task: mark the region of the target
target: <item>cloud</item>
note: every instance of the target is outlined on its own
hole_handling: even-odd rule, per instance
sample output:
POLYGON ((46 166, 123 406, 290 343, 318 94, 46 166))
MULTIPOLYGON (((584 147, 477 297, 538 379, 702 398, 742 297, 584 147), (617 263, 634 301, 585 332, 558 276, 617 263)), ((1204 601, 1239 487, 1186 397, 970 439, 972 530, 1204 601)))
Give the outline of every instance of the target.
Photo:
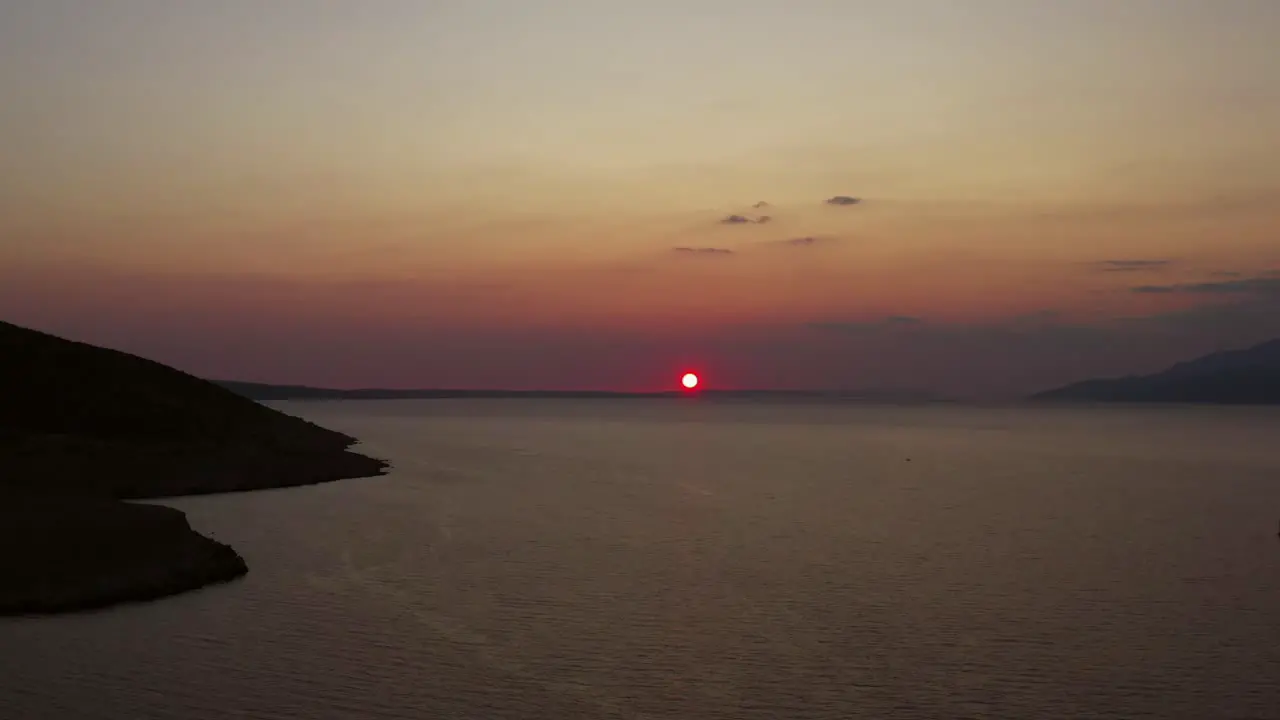
POLYGON ((863 201, 861 199, 849 196, 838 195, 830 198, 825 201, 826 204, 836 206, 850 206, 859 204, 863 201))
MULTIPOLYGON (((1151 341, 1193 345, 1216 340, 1221 347, 1243 346, 1280 335, 1280 294, 1270 296, 1237 298, 1234 302, 1209 304, 1146 315, 1070 321, 1057 311, 1047 310, 977 322, 928 322, 915 316, 889 316, 873 320, 811 322, 806 325, 811 330, 851 335, 860 338, 893 337, 914 342, 937 343, 940 349, 963 343, 988 344, 989 349, 1014 344, 1044 345, 1067 349, 1071 346, 1101 350, 1142 349, 1151 341)), ((1197 352, 1187 350, 1183 360, 1197 352)))
POLYGON ((707 247, 693 247, 681 246, 672 248, 673 252, 681 254, 706 255, 730 255, 735 252, 729 248, 707 247))
POLYGON ((1103 260, 1094 265, 1104 272, 1135 272, 1157 270, 1165 268, 1171 265, 1173 261, 1166 259, 1125 259, 1121 260, 1103 260))
POLYGON ((817 236, 802 236, 775 241, 775 244, 793 247, 810 247, 818 244, 831 242, 834 238, 817 236))
POLYGON ((871 320, 809 322, 808 327, 815 330, 869 336, 891 335, 941 341, 952 339, 984 339, 995 342, 1004 342, 1012 338, 1028 337, 1082 338, 1103 336, 1110 330, 1104 325, 1093 325, 1066 322, 1060 310, 1045 309, 1012 316, 974 323, 956 322, 931 322, 921 317, 908 315, 893 315, 871 320))
POLYGON ((770 222, 772 220, 771 216, 763 215, 753 219, 747 216, 736 214, 731 214, 718 221, 722 224, 734 225, 745 224, 762 224, 770 222))
POLYGON ((1132 292, 1142 294, 1182 294, 1205 295, 1245 295, 1275 297, 1280 297, 1280 278, 1269 273, 1256 277, 1212 282, 1190 283, 1180 283, 1161 285, 1143 285, 1130 288, 1132 292))

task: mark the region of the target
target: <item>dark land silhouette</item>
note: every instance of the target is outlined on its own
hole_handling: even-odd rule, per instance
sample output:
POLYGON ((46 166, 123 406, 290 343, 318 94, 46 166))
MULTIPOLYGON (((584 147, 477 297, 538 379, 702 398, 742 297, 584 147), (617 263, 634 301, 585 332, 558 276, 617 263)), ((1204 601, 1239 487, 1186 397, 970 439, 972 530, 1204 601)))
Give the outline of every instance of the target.
MULTIPOLYGON (((231 548, 194 532, 180 510, 125 501, 292 486, 382 474, 387 463, 350 451, 355 439, 269 408, 258 401, 424 398, 669 398, 687 395, 682 391, 650 393, 575 391, 336 389, 203 380, 147 359, 0 322, 0 567, 0 614, 53 612, 92 608, 128 600, 149 599, 233 579, 248 571, 244 560, 231 548)), ((1034 395, 1042 401, 1280 404, 1280 339, 1246 349, 1212 354, 1150 375, 1086 381, 1034 395)), ((698 390, 695 396, 731 400, 797 400, 828 399, 900 402, 946 400, 928 393, 855 391, 698 390)))
POLYGON ((1219 352, 1176 364, 1165 370, 1149 375, 1087 380, 1037 394, 1031 399, 1043 401, 1162 403, 1280 404, 1280 338, 1245 349, 1219 352))
POLYGON ((149 360, 0 322, 0 614, 52 612, 92 608, 127 600, 149 599, 239 577, 248 569, 234 549, 193 532, 181 511, 166 507, 121 501, 292 486, 382 474, 387 464, 348 450, 356 440, 272 409, 206 381, 149 360))

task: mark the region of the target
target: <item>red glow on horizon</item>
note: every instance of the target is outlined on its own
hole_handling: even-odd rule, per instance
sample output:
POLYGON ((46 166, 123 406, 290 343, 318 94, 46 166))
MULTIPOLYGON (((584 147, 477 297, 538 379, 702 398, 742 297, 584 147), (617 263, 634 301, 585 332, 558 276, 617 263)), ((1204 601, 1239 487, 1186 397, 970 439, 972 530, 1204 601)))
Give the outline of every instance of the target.
POLYGON ((681 383, 684 388, 688 390, 693 390, 698 386, 700 381, 698 376, 694 373, 688 372, 681 377, 681 383))

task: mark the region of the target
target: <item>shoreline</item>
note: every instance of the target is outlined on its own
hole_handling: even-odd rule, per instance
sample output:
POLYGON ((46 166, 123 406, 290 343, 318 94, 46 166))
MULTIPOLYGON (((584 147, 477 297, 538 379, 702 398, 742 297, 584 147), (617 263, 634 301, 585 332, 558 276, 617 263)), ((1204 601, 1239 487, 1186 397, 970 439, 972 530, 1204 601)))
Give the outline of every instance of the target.
POLYGON ((274 452, 255 449, 199 453, 190 447, 93 446, 57 438, 0 454, 0 468, 25 482, 0 491, 0 617, 39 617, 106 609, 128 603, 146 602, 236 580, 249 572, 248 565, 234 548, 195 531, 182 510, 145 501, 304 486, 385 474, 389 463, 347 450, 274 452))
POLYGON ((249 570, 235 549, 197 533, 179 509, 137 501, 300 486, 384 474, 389 463, 351 451, 357 439, 282 412, 174 368, 147 359, 0 321, 0 478, 0 616, 58 613, 102 608, 128 601, 150 600, 236 579, 249 570))
POLYGON ((40 499, 16 502, 0 513, 5 528, 0 534, 8 547, 25 548, 19 558, 6 558, 6 579, 0 594, 0 616, 43 616, 102 609, 126 603, 152 600, 234 580, 249 572, 245 561, 233 548, 193 531, 183 511, 160 505, 106 501, 40 499), (22 517, 12 517, 16 510, 22 517))

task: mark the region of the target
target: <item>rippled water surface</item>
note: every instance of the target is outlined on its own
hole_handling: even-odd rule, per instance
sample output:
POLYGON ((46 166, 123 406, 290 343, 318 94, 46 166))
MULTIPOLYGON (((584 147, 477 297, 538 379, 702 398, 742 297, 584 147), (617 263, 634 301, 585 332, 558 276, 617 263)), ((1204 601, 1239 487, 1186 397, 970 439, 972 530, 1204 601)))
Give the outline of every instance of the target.
POLYGON ((279 404, 284 410, 362 437, 365 452, 394 460, 391 476, 314 487, 176 501, 197 528, 237 547, 252 567, 243 581, 166 600, 78 616, 0 620, 0 718, 549 718, 1101 718, 1280 718, 1280 412, 1256 409, 1053 409, 762 405, 667 401, 493 401, 279 404))

